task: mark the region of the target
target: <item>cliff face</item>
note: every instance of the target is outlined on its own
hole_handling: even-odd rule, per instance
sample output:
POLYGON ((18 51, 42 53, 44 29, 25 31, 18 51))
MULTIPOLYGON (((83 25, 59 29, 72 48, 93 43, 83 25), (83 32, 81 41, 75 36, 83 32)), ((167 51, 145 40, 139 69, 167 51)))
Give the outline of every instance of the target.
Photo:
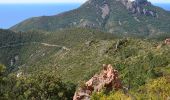
POLYGON ((128 11, 129 9, 129 12, 135 16, 139 16, 142 15, 156 17, 158 18, 158 13, 157 12, 150 9, 148 8, 152 6, 152 4, 146 0, 137 0, 133 1, 127 0, 120 0, 121 3, 125 6, 128 11))

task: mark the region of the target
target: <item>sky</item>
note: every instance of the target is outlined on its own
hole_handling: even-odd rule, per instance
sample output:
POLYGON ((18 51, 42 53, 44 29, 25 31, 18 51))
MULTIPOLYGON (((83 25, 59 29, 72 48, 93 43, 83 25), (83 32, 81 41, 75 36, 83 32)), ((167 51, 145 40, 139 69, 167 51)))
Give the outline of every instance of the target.
POLYGON ((9 3, 7 4, 12 3, 18 3, 16 4, 21 3, 83 3, 87 0, 0 0, 1 5, 3 3, 9 3))
MULTIPOLYGON (((0 4, 4 4, 4 3, 8 4, 11 3, 9 4, 14 3, 18 3, 16 4, 21 3, 83 3, 88 0, 0 0, 0 4)), ((154 3, 170 3, 170 0, 148 0, 154 3)))

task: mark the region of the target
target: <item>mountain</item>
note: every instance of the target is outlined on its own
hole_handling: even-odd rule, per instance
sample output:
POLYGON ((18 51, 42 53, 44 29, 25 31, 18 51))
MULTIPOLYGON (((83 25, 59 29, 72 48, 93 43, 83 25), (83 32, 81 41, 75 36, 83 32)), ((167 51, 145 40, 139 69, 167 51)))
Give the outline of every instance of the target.
POLYGON ((103 31, 115 34, 119 34, 121 36, 139 36, 141 37, 146 36, 153 37, 165 35, 169 35, 170 29, 170 12, 166 11, 161 8, 154 6, 149 2, 146 0, 138 0, 134 1, 124 0, 90 0, 77 9, 59 14, 60 15, 50 16, 46 16, 31 18, 24 21, 10 28, 11 30, 18 31, 39 30, 52 31, 61 30, 65 28, 82 27, 97 29, 99 29, 103 31))
MULTIPOLYGON (((48 100, 71 100, 76 89, 75 85, 80 87, 88 93, 89 87, 84 86, 85 81, 90 79, 90 78, 95 80, 95 76, 102 68, 102 64, 111 64, 114 68, 111 70, 109 66, 107 72, 110 73, 115 68, 114 72, 119 72, 119 74, 115 74, 120 81, 121 86, 125 89, 123 89, 112 91, 109 90, 90 93, 92 100, 109 100, 115 98, 115 100, 121 99, 125 100, 129 97, 141 100, 142 99, 147 100, 158 96, 159 100, 163 100, 169 97, 170 89, 170 84, 169 80, 170 74, 170 39, 163 41, 164 39, 168 37, 170 31, 169 26, 169 12, 165 11, 162 9, 154 6, 149 2, 145 0, 137 0, 133 2, 124 0, 119 1, 113 0, 90 0, 83 4, 80 8, 54 16, 39 17, 30 19, 15 26, 9 30, 0 30, 0 99, 33 100, 37 100, 41 99, 48 100), (135 36, 133 37, 128 37, 120 38, 120 36, 135 36), (144 37, 149 36, 146 38, 133 38, 136 37, 144 37)), ((98 76, 105 80, 105 68, 102 74, 98 76)), ((101 87, 99 77, 98 79, 97 86, 99 86, 97 90, 101 87)), ((111 84, 105 84, 109 86, 111 84)))

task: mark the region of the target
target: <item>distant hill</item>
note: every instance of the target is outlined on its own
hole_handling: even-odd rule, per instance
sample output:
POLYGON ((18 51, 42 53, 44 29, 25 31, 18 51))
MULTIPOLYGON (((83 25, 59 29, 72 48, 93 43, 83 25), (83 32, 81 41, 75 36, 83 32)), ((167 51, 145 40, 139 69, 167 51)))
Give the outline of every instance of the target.
POLYGON ((136 36, 145 37, 143 36, 153 37, 165 35, 169 35, 170 31, 170 12, 166 11, 161 8, 154 6, 149 2, 146 0, 137 0, 132 2, 128 0, 90 0, 77 9, 59 14, 60 15, 50 16, 45 16, 33 18, 28 19, 10 28, 11 30, 18 31, 39 30, 51 31, 62 30, 65 28, 83 27, 97 29, 107 32, 115 34, 119 34, 121 36, 136 36))

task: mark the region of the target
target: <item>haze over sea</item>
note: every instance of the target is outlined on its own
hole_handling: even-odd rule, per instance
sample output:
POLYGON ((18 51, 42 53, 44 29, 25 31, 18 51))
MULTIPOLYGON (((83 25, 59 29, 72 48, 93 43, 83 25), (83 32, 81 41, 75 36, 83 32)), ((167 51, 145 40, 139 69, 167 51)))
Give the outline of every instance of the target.
MULTIPOLYGON (((81 4, 0 4, 0 28, 6 29, 9 28, 14 25, 28 18, 42 16, 46 16, 55 15, 62 12, 71 10, 72 9, 78 8, 81 4)), ((170 11, 170 4, 154 4, 161 7, 165 9, 170 11)))
POLYGON ((167 4, 161 3, 155 3, 154 5, 158 6, 165 9, 166 10, 170 11, 170 3, 165 3, 167 4))

